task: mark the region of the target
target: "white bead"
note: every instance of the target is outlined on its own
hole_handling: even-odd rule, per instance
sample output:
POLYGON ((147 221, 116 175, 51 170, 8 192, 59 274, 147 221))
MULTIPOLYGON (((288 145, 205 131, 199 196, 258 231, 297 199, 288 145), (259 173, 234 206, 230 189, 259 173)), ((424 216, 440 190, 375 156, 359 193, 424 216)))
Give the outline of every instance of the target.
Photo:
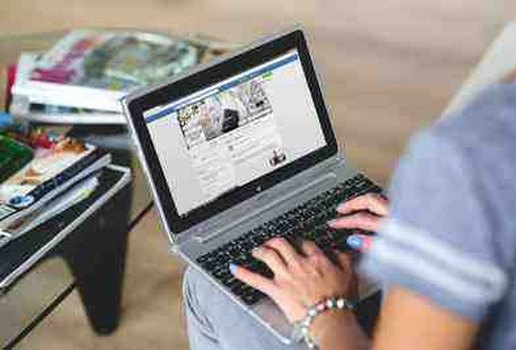
POLYGON ((337 308, 342 309, 345 307, 345 303, 346 304, 344 299, 343 298, 339 298, 336 302, 336 304, 337 308))

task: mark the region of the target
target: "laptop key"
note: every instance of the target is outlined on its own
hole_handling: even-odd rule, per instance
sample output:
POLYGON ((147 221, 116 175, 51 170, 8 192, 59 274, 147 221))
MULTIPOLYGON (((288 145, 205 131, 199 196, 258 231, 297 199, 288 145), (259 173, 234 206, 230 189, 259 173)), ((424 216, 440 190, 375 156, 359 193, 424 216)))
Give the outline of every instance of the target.
POLYGON ((244 284, 232 276, 228 267, 230 261, 270 278, 274 277, 272 271, 262 262, 252 257, 251 252, 255 248, 273 237, 282 236, 299 249, 302 240, 313 240, 330 258, 334 259, 334 251, 350 251, 345 242, 348 235, 356 232, 356 230, 336 230, 327 226, 327 221, 335 217, 337 204, 368 192, 382 193, 382 189, 361 174, 358 175, 338 185, 332 189, 324 192, 289 211, 283 213, 274 219, 259 226, 242 235, 236 239, 212 251, 197 258, 197 262, 225 286, 249 305, 253 305, 264 297, 262 293, 244 284))

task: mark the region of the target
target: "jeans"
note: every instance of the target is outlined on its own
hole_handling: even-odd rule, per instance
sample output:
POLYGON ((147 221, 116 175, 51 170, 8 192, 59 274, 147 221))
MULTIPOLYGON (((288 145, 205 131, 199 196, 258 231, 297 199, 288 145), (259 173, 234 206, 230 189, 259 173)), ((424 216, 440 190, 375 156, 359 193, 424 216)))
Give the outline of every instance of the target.
POLYGON ((242 309, 218 288, 213 285, 208 279, 193 268, 188 268, 185 273, 183 285, 183 297, 186 314, 190 350, 305 350, 308 348, 303 344, 287 345, 283 343, 242 309))

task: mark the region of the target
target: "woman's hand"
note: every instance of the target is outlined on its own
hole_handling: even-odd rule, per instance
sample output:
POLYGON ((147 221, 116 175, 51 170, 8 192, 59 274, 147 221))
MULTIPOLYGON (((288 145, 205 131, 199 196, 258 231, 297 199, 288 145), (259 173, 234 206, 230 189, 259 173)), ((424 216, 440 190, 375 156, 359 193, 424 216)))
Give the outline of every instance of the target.
POLYGON ((368 193, 345 202, 338 206, 337 212, 343 216, 329 222, 330 226, 337 229, 360 229, 373 232, 377 232, 381 224, 382 220, 388 213, 389 207, 389 203, 387 199, 379 194, 375 193, 368 193))
MULTIPOLYGON (((351 259, 349 255, 336 252, 337 264, 329 260, 324 254, 313 242, 305 241, 302 245, 302 252, 297 252, 284 238, 274 238, 253 251, 253 256, 257 259, 263 261, 274 273, 273 279, 266 278, 243 267, 232 265, 231 269, 235 277, 268 295, 279 307, 283 311, 290 322, 298 321, 304 317, 308 308, 324 298, 338 296, 353 297, 356 292, 356 281, 351 264, 351 259)), ((380 225, 380 221, 388 213, 388 201, 383 197, 377 194, 366 194, 341 204, 337 209, 339 214, 347 215, 331 221, 329 225, 337 229, 342 228, 357 228, 370 231, 376 231, 380 225)))
POLYGON ((274 274, 273 280, 266 278, 243 267, 232 265, 231 269, 235 277, 268 295, 284 313, 291 323, 301 320, 306 314, 308 308, 324 298, 336 296, 342 296, 353 297, 356 292, 355 276, 352 270, 351 260, 348 254, 336 253, 338 264, 332 263, 313 242, 307 241, 302 242, 302 252, 298 253, 285 239, 277 237, 270 240, 253 251, 253 256, 267 264, 274 274))

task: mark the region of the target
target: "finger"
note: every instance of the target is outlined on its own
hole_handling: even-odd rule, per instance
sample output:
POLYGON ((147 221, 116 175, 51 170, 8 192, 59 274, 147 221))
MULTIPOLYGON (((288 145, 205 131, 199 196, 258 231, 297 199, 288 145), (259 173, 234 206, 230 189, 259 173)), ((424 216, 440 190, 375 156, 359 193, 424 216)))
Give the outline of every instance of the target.
POLYGON ((322 252, 313 241, 303 241, 302 244, 301 249, 302 247, 302 252, 307 256, 312 256, 320 254, 324 254, 322 252))
POLYGON ((249 270, 245 268, 232 263, 231 262, 229 268, 233 276, 244 283, 270 296, 274 293, 275 286, 273 281, 249 270))
POLYGON ((352 256, 349 254, 347 253, 335 252, 339 266, 345 271, 350 271, 352 268, 352 256))
POLYGON ((276 275, 285 273, 286 269, 286 263, 276 250, 265 245, 256 248, 252 251, 252 255, 257 259, 263 261, 272 271, 276 275))
POLYGON ((344 253, 336 252, 337 260, 339 264, 342 271, 346 274, 348 274, 351 279, 350 284, 350 288, 349 290, 350 296, 354 297, 358 295, 358 288, 357 277, 354 271, 353 266, 353 262, 352 257, 349 253, 344 253))
POLYGON ((387 200, 382 196, 376 193, 369 193, 364 195, 356 197, 348 201, 343 203, 337 207, 337 211, 342 214, 349 214, 353 212, 364 210, 368 210, 373 213, 380 216, 386 216, 388 212, 388 208, 389 204, 387 200))
POLYGON ((286 263, 287 265, 295 262, 300 260, 301 256, 297 253, 290 243, 284 238, 278 237, 270 240, 265 243, 266 246, 272 248, 277 251, 286 263))
POLYGON ((328 222, 329 226, 336 229, 360 229, 368 231, 378 231, 382 218, 365 212, 360 212, 352 215, 347 216, 338 218, 328 222))

